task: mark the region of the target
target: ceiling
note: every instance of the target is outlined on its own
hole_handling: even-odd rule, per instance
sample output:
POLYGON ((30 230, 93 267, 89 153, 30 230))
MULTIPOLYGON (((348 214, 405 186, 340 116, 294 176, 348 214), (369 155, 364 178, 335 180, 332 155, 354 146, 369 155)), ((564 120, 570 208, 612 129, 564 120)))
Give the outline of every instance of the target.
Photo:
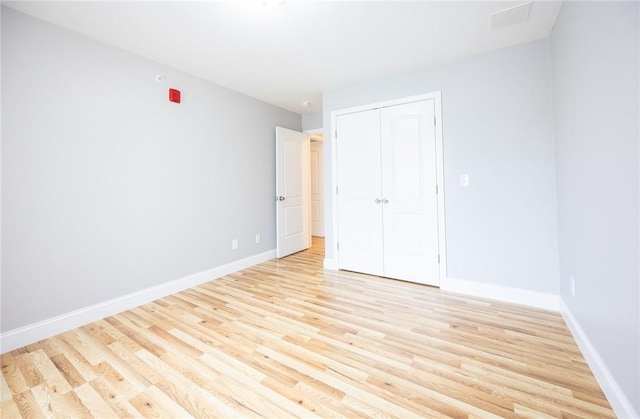
POLYGON ((314 112, 322 110, 322 92, 386 75, 429 68, 470 55, 531 41, 549 36, 560 8, 561 2, 543 1, 533 2, 528 21, 491 30, 491 13, 522 4, 524 1, 472 2, 437 1, 324 1, 286 0, 276 8, 262 7, 260 1, 242 0, 222 1, 92 1, 86 2, 70 1, 2 1, 9 7, 129 51, 272 104, 299 113, 314 112), (310 107, 302 108, 301 101, 310 101, 310 107))

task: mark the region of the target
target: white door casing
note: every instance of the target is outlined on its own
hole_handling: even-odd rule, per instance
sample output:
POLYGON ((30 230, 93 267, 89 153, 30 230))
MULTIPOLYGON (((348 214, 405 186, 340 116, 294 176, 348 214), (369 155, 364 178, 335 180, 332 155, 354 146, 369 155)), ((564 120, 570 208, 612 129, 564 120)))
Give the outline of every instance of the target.
POLYGON ((336 212, 337 224, 334 229, 339 244, 336 248, 339 268, 417 282, 437 286, 444 270, 438 259, 444 263, 444 220, 438 215, 443 213, 442 193, 436 194, 436 185, 442 181, 441 132, 434 122, 439 119, 440 102, 438 93, 404 103, 400 101, 368 110, 356 109, 352 112, 345 111, 333 116, 338 134, 333 138, 335 149, 336 212))
POLYGON ((296 252, 309 248, 311 244, 310 223, 310 192, 309 161, 310 155, 309 138, 306 134, 280 127, 276 127, 276 193, 277 257, 281 258, 296 252))

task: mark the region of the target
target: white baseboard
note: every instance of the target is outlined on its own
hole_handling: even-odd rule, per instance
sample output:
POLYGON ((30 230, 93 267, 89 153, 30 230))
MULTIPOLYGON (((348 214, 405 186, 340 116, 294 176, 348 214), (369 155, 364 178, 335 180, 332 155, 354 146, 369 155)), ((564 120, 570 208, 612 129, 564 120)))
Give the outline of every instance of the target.
POLYGON ((86 324, 118 313, 204 283, 272 259, 276 257, 276 251, 272 250, 217 267, 119 297, 73 311, 0 334, 0 353, 4 353, 86 324))
POLYGON ((636 412, 634 408, 619 386, 611 373, 586 334, 567 306, 560 300, 561 313, 578 346, 596 379, 617 417, 622 418, 640 418, 640 412, 636 412))
POLYGON ((440 283, 441 290, 465 294, 485 298, 530 306, 549 310, 560 311, 560 299, 558 295, 500 286, 496 285, 465 280, 456 278, 449 277, 440 283))

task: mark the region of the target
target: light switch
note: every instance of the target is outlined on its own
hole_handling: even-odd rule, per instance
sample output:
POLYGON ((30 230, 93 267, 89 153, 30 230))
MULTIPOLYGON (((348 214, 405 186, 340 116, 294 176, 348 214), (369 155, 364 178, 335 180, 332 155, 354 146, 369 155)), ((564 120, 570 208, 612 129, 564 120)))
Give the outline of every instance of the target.
POLYGON ((469 185, 469 175, 467 174, 460 174, 459 177, 459 186, 462 187, 468 187, 469 185))

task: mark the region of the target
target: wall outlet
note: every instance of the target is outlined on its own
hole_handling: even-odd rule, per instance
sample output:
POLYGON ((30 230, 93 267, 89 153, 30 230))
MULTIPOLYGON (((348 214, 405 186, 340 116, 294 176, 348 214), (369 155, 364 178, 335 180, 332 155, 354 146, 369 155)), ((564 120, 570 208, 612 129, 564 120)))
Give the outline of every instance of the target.
POLYGON ((261 242, 261 236, 260 234, 256 234, 255 237, 255 243, 257 244, 261 242))
POLYGON ((238 249, 238 239, 234 239, 233 238, 232 243, 231 247, 233 251, 234 250, 238 249))
POLYGON ((570 287, 570 292, 572 297, 575 297, 576 293, 575 286, 575 279, 571 276, 569 277, 570 287))

